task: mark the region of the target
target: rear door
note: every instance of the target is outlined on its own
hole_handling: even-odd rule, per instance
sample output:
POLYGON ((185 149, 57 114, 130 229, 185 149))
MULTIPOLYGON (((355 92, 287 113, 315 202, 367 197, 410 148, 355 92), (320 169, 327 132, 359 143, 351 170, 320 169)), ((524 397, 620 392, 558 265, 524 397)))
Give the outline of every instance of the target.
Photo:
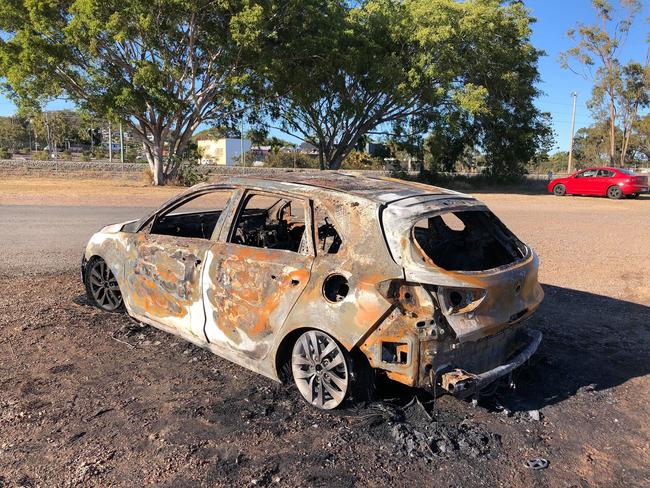
MULTIPOLYGON (((203 297, 206 313, 205 336, 210 343, 218 345, 222 355, 237 362, 258 361, 267 356, 275 334, 281 327, 310 278, 314 252, 311 231, 311 214, 308 201, 283 194, 249 191, 244 196, 231 220, 232 224, 224 226, 219 242, 213 244, 208 254, 203 282, 203 297)), ((256 366, 263 369, 261 364, 256 366)))
POLYGON ((207 254, 213 244, 213 236, 217 235, 223 222, 222 216, 233 194, 233 189, 217 189, 191 195, 154 216, 146 227, 132 237, 128 254, 130 261, 125 269, 127 293, 123 294, 128 308, 133 315, 150 318, 171 331, 202 338, 205 319, 201 294, 201 278, 207 254))
POLYGON ((614 177, 615 175, 614 171, 605 169, 599 169, 596 176, 593 179, 592 185, 594 189, 593 194, 602 195, 606 195, 608 188, 613 185, 618 184, 614 177))

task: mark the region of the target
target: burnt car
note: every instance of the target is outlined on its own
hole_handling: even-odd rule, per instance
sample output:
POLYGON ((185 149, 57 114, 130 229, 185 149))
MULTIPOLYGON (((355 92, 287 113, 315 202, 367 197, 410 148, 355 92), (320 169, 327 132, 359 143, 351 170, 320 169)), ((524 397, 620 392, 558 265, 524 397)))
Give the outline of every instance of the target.
POLYGON ((366 396, 377 374, 409 386, 442 389, 456 395, 472 394, 518 367, 536 351, 542 333, 522 327, 541 302, 544 294, 538 282, 538 256, 522 242, 481 202, 468 195, 426 185, 395 180, 328 172, 315 174, 286 173, 277 177, 222 177, 219 182, 194 186, 140 220, 107 226, 91 237, 82 260, 82 274, 89 299, 105 311, 125 310, 137 320, 182 337, 222 357, 277 381, 293 380, 306 401, 321 409, 334 409, 347 400, 366 396))

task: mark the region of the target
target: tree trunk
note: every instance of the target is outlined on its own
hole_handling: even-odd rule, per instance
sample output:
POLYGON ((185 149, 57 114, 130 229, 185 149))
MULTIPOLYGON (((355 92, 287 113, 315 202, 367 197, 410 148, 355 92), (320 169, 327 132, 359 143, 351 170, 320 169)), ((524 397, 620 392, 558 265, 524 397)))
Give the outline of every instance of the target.
POLYGON ((610 154, 610 164, 613 165, 615 164, 616 154, 615 156, 616 144, 615 138, 616 134, 616 111, 613 102, 610 102, 610 146, 609 150, 610 154))
POLYGON ((152 144, 151 145, 143 143, 144 148, 147 159, 152 175, 152 182, 154 186, 161 186, 165 184, 165 175, 163 169, 163 149, 161 145, 159 146, 152 144))
POLYGON ((321 171, 325 169, 325 164, 324 151, 322 142, 320 143, 319 144, 319 166, 321 171))

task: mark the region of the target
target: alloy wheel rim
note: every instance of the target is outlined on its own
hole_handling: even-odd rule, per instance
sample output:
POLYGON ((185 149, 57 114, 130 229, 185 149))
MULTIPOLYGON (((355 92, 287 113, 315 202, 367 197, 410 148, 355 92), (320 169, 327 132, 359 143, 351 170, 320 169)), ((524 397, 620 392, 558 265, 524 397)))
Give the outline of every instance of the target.
POLYGON ((349 373, 343 352, 334 339, 322 332, 313 330, 305 333, 297 340, 294 346, 292 356, 292 369, 294 380, 300 392, 309 403, 321 409, 333 409, 340 405, 344 399, 349 385, 349 373))
POLYGON ((115 310, 121 306, 122 302, 122 297, 116 279, 104 260, 97 260, 90 270, 89 277, 89 284, 91 292, 95 300, 104 310, 111 311, 115 310))

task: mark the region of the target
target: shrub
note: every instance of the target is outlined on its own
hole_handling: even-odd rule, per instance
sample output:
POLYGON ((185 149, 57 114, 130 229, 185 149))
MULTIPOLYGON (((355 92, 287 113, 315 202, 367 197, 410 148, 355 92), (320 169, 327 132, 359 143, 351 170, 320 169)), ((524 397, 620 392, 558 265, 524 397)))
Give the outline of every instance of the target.
POLYGON ((191 159, 185 159, 179 160, 172 165, 176 167, 174 171, 168 178, 168 183, 180 186, 191 186, 207 180, 209 175, 209 172, 202 173, 197 159, 193 158, 191 159))
POLYGON ((370 156, 368 153, 360 151, 352 150, 342 163, 341 168, 343 169, 368 170, 383 169, 383 163, 381 159, 370 156))
POLYGON ((41 160, 46 161, 51 159, 50 154, 48 151, 33 151, 31 154, 31 159, 34 160, 41 160))
POLYGON ((153 183, 153 173, 150 167, 147 165, 142 174, 142 179, 144 184, 148 185, 152 185, 153 183))
POLYGON ((1 147, 0 148, 0 159, 11 159, 12 155, 12 154, 7 148, 1 147))

